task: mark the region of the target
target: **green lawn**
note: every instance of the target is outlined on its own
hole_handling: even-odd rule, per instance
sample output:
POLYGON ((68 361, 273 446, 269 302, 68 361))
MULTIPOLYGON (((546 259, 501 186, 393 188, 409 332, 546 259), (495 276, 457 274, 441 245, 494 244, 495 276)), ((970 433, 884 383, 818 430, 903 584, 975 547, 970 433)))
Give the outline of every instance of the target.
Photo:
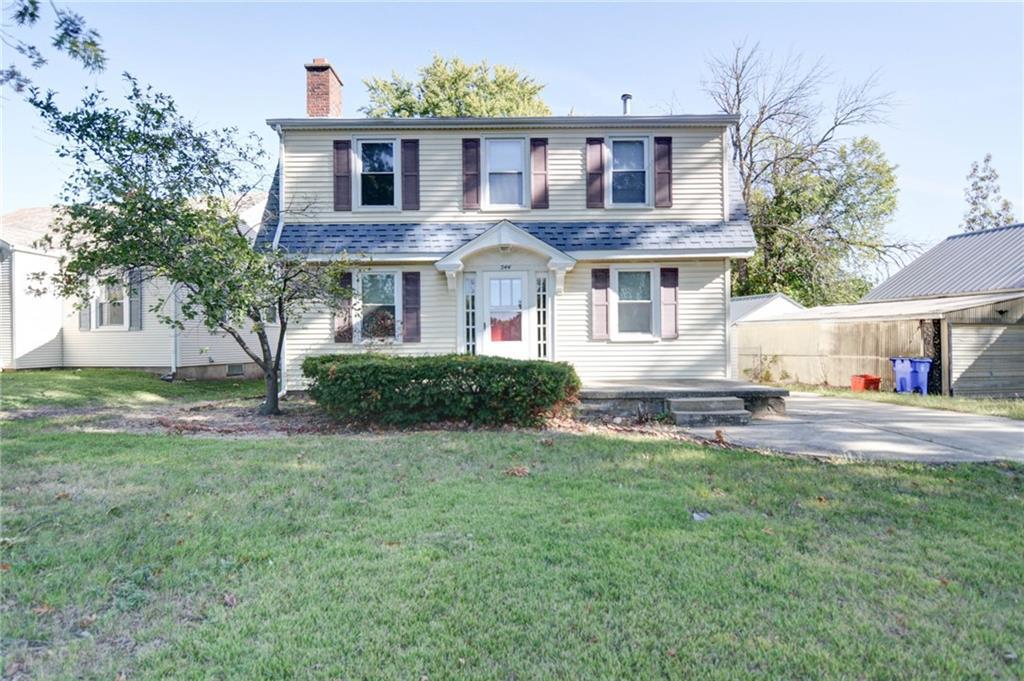
POLYGON ((667 441, 526 432, 431 433, 243 439, 61 432, 45 421, 5 423, 3 449, 3 646, 7 676, 113 679, 119 671, 131 679, 190 678, 614 679, 661 678, 1020 678, 1024 669, 1024 603, 1024 469, 1006 466, 837 465, 704 448, 667 441), (525 478, 505 474, 516 465, 529 467, 525 478), (706 520, 694 521, 692 511, 710 512, 706 520))
POLYGON ((138 371, 113 369, 73 369, 8 372, 0 373, 0 408, 8 410, 45 407, 120 406, 148 405, 180 401, 197 401, 259 396, 263 391, 263 381, 257 380, 177 381, 173 383, 162 381, 156 375, 138 371))
POLYGON ((812 392, 823 395, 845 397, 902 405, 964 412, 983 415, 998 416, 1024 420, 1024 399, 1014 399, 976 398, 910 394, 881 391, 854 392, 847 388, 814 385, 796 384, 777 384, 791 391, 801 391, 812 392))

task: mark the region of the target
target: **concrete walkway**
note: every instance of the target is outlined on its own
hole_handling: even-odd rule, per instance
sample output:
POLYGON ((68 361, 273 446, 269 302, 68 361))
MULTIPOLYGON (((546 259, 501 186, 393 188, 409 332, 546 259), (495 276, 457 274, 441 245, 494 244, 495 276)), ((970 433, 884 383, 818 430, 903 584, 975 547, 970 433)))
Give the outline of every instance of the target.
POLYGON ((713 438, 716 430, 722 430, 728 442, 747 447, 795 454, 875 460, 897 460, 931 462, 970 462, 1008 460, 1024 463, 1024 421, 956 412, 894 405, 861 400, 819 396, 806 393, 793 393, 786 401, 786 415, 756 419, 746 426, 710 427, 691 429, 697 435, 713 438))

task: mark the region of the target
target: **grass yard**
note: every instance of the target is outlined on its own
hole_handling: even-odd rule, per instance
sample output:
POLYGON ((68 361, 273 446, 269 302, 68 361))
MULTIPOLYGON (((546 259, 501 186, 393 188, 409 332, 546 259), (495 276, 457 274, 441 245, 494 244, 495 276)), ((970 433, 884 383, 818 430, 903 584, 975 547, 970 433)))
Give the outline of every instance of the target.
POLYGON ((173 383, 162 382, 158 376, 140 371, 113 369, 63 369, 9 372, 0 373, 0 408, 7 411, 43 407, 117 406, 126 407, 176 402, 210 400, 259 396, 263 394, 263 382, 258 380, 177 381, 173 383))
POLYGON ((705 448, 668 441, 528 432, 430 433, 244 439, 105 433, 69 433, 37 420, 4 423, 2 577, 4 677, 130 679, 447 678, 1021 678, 1024 667, 1024 468, 1007 466, 836 465, 705 448), (524 477, 506 473, 520 466, 530 469, 524 477))
POLYGON ((1007 399, 956 397, 937 395, 925 395, 898 393, 887 391, 878 391, 854 392, 847 388, 815 385, 791 384, 776 384, 792 391, 800 391, 811 392, 822 395, 851 398, 886 403, 963 412, 982 415, 1006 417, 1024 421, 1024 399, 1007 399))

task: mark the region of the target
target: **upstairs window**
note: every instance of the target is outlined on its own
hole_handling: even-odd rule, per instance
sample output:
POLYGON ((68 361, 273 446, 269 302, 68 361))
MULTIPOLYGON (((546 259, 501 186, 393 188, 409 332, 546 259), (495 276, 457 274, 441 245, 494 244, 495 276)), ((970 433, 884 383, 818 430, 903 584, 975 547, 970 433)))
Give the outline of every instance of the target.
POLYGON ((647 158, 646 139, 616 139, 611 141, 611 205, 644 205, 648 202, 647 177, 647 158))
POLYGON ((487 139, 484 157, 486 169, 486 202, 490 207, 525 207, 525 184, 526 148, 524 139, 487 139))
POLYGON ((120 284, 101 285, 96 305, 96 328, 110 327, 121 328, 126 327, 125 297, 124 286, 120 284))
POLYGON ((396 145, 395 140, 366 140, 357 142, 357 155, 359 178, 357 185, 358 197, 358 205, 362 207, 396 207, 398 203, 396 193, 396 170, 397 166, 396 145))
POLYGON ((392 273, 366 273, 361 276, 361 316, 360 330, 362 340, 394 340, 397 335, 396 275, 392 273))

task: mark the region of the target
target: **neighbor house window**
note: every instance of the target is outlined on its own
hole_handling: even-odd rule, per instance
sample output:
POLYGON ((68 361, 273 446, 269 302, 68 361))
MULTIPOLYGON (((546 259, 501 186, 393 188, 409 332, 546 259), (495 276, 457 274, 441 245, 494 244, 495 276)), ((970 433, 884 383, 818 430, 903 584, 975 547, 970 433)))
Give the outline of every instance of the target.
POLYGON ((620 270, 616 272, 615 290, 617 297, 617 333, 625 335, 653 335, 654 305, 652 294, 652 272, 648 270, 620 270))
POLYGON ((397 334, 397 316, 396 275, 392 273, 366 273, 361 276, 361 313, 360 330, 362 340, 380 340, 395 339, 397 334))
POLYGON ((359 181, 357 186, 359 194, 358 205, 365 207, 393 207, 398 205, 396 194, 396 172, 397 164, 395 140, 367 140, 357 142, 359 169, 359 181))
POLYGON ((641 205, 647 203, 647 160, 646 141, 642 139, 629 140, 617 139, 611 141, 611 204, 616 205, 641 205))
POLYGON ((490 206, 521 207, 525 206, 525 166, 526 162, 525 139, 487 139, 484 157, 487 176, 487 202, 490 206))
POLYGON ((125 287, 120 284, 106 284, 101 285, 96 305, 96 328, 111 327, 124 327, 127 317, 125 309, 125 287))

